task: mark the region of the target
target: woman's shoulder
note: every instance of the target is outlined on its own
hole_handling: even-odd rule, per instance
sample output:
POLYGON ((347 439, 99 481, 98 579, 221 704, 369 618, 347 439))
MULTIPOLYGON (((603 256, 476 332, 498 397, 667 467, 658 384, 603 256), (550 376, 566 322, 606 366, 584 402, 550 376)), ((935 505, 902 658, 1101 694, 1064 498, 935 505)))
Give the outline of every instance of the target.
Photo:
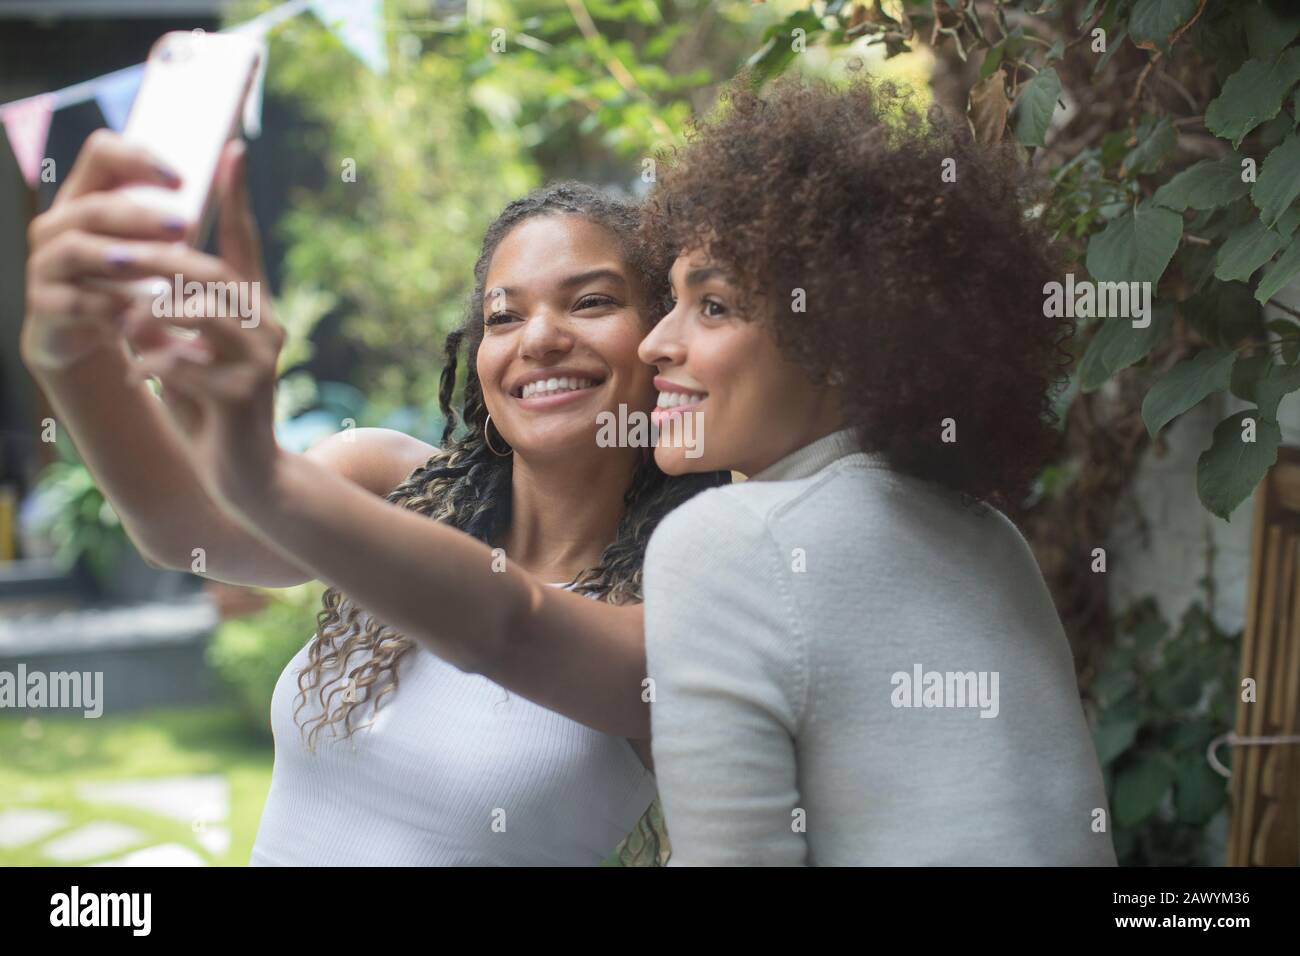
POLYGON ((322 440, 308 450, 305 455, 377 495, 384 496, 432 457, 444 454, 443 450, 405 433, 389 428, 361 427, 341 430, 322 440))
MULTIPOLYGON (((821 508, 829 492, 845 483, 845 475, 853 473, 843 467, 850 459, 844 459, 810 476, 789 480, 742 480, 703 491, 675 509, 664 519, 660 529, 665 537, 698 535, 705 536, 718 529, 754 537, 774 532, 803 507, 821 508)), ((855 489, 852 494, 861 496, 855 489)))
POLYGON ((695 558, 712 556, 719 559, 733 556, 761 543, 767 534, 761 502, 752 500, 756 496, 745 493, 745 482, 707 489, 671 511, 660 523, 648 543, 645 560, 647 567, 658 560, 673 560, 685 555, 695 558))

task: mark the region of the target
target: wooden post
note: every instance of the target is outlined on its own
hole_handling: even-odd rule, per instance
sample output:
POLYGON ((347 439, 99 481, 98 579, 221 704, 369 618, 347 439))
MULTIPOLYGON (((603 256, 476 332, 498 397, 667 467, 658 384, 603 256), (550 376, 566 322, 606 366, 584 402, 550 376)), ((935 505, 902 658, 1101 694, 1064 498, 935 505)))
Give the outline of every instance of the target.
MULTIPOLYGON (((1252 703, 1238 700, 1235 733, 1242 738, 1290 737, 1300 728, 1300 573, 1300 449, 1281 448, 1277 464, 1269 471, 1256 494, 1246 620, 1241 657, 1241 678, 1255 680, 1256 698, 1252 703)), ((1236 745, 1232 755, 1232 807, 1227 854, 1228 865, 1300 865, 1300 744, 1266 743, 1236 745)))

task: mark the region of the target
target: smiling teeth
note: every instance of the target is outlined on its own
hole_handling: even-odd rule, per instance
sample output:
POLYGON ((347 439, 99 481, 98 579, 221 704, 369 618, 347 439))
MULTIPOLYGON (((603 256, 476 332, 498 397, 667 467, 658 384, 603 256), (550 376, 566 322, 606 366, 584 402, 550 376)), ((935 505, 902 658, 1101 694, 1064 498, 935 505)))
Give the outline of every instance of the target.
POLYGON ((659 393, 657 406, 661 408, 668 408, 700 401, 706 397, 706 393, 664 391, 659 393))
POLYGON ((571 377, 561 377, 540 380, 526 384, 522 389, 521 394, 522 398, 540 397, 570 391, 579 390, 591 387, 593 383, 590 379, 571 377))

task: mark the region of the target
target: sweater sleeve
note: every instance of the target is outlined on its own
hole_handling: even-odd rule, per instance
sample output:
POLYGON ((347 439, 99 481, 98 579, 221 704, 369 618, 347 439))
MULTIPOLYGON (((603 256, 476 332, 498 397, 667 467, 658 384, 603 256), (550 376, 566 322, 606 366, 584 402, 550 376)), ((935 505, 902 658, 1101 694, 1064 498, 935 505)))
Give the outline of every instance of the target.
POLYGON ((644 572, 648 674, 653 679, 652 742, 655 769, 672 849, 671 865, 803 865, 807 862, 797 778, 795 737, 806 692, 805 649, 792 606, 786 561, 761 519, 719 490, 703 494, 672 513, 654 534, 647 550, 644 572))

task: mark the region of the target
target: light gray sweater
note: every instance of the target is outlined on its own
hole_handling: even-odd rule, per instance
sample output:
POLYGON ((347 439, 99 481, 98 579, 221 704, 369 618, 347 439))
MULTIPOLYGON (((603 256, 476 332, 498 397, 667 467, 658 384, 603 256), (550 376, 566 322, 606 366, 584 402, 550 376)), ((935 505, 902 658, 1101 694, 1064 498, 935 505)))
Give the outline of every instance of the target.
POLYGON ((1024 539, 998 511, 966 505, 934 485, 890 471, 877 456, 860 453, 847 429, 806 446, 743 483, 702 493, 667 517, 649 543, 644 572, 648 669, 653 683, 653 755, 675 864, 843 865, 1115 865, 1109 814, 1098 762, 1081 706, 1070 649, 1045 583, 1024 539))

